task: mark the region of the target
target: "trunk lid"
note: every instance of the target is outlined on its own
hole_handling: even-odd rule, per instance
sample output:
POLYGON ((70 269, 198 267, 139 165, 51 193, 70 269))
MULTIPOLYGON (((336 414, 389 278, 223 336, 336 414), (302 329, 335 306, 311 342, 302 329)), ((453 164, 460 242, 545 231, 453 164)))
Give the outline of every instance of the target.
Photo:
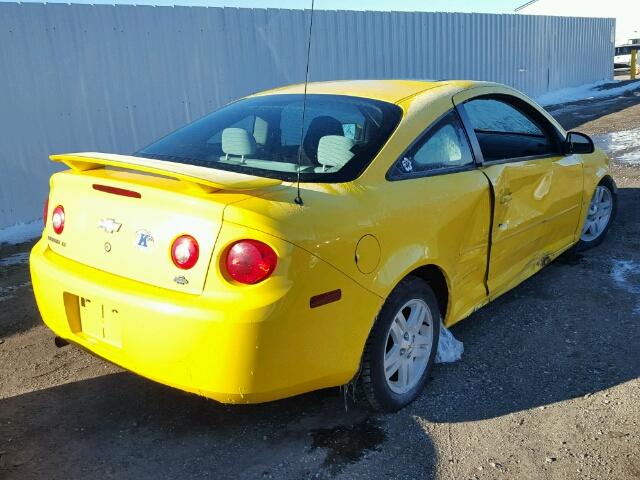
POLYGON ((192 294, 202 293, 218 233, 222 224, 223 212, 226 205, 255 194, 261 189, 275 186, 282 182, 277 180, 169 162, 132 157, 91 153, 52 156, 51 160, 65 162, 72 170, 55 174, 52 178, 45 235, 52 250, 58 254, 85 265, 126 278, 159 287, 192 294), (199 247, 199 260, 189 271, 178 268, 171 259, 171 245, 179 235, 190 235, 197 240, 199 247), (51 214, 58 204, 64 208, 65 220, 63 232, 57 235, 52 228, 51 214))

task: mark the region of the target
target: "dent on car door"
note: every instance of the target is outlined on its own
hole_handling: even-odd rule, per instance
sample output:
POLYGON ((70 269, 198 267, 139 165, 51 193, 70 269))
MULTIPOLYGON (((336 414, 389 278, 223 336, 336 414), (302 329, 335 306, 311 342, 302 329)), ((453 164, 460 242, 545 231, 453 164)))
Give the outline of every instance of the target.
POLYGON ((577 156, 566 156, 561 153, 561 136, 542 114, 524 100, 505 95, 465 98, 458 106, 483 164, 482 170, 491 183, 494 194, 494 203, 489 266, 487 281, 491 297, 495 297, 524 280, 547 263, 565 248, 574 242, 579 220, 583 186, 581 158, 577 156))
POLYGON ((486 178, 476 167, 464 129, 455 111, 451 110, 432 125, 395 163, 387 175, 386 191, 381 198, 394 199, 386 206, 390 217, 395 219, 395 228, 385 231, 381 240, 387 250, 395 252, 380 272, 380 278, 396 278, 395 273, 388 274, 387 269, 393 270, 399 265, 419 265, 432 262, 445 270, 450 289, 448 315, 444 322, 448 325, 466 317, 478 305, 486 302, 487 295, 485 283, 489 228, 491 214, 489 185, 486 178))

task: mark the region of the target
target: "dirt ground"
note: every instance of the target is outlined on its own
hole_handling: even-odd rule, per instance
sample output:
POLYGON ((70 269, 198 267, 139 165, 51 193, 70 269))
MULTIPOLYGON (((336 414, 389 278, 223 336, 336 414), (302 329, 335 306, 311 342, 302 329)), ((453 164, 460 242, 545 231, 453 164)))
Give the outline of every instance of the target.
MULTIPOLYGON (((586 479, 640 479, 640 166, 624 166, 614 159, 614 172, 620 188, 618 218, 604 244, 575 259, 560 259, 515 289, 451 329, 466 345, 462 362, 434 367, 430 384, 416 402, 395 415, 371 415, 350 402, 348 411, 338 388, 271 403, 252 406, 226 406, 162 386, 113 367, 73 347, 55 348, 52 334, 43 326, 34 304, 25 256, 30 244, 0 248, 0 479, 178 478, 297 478, 586 479)), ((640 94, 640 90, 612 100, 586 101, 550 109, 566 127, 602 136, 640 128, 640 94)), ((628 154, 631 148, 610 147, 614 153, 628 154)))

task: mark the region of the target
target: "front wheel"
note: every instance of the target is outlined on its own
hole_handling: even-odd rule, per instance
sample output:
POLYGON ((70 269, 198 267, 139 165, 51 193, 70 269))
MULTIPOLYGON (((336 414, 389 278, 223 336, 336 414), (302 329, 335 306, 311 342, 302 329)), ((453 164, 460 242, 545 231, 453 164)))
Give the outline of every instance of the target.
POLYGON ((605 181, 596 187, 590 203, 589 208, 581 234, 580 240, 577 246, 579 250, 584 250, 598 245, 602 242, 614 219, 617 207, 615 189, 613 182, 605 181))
POLYGON ((411 402, 419 395, 427 381, 429 372, 434 361, 438 345, 441 318, 437 301, 433 292, 427 283, 416 277, 407 277, 393 291, 383 306, 377 318, 365 348, 362 367, 361 386, 370 405, 374 410, 388 412, 397 411, 411 402))

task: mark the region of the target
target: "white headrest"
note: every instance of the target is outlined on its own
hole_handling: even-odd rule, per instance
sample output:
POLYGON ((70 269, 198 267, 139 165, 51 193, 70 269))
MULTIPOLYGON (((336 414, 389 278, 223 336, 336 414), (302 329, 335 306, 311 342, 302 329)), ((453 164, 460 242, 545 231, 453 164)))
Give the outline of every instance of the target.
POLYGON ((245 130, 241 128, 227 128, 222 131, 222 149, 225 154, 240 156, 253 155, 256 151, 256 143, 254 137, 245 130))
POLYGON ((257 144, 261 145, 265 145, 267 143, 269 126, 268 122, 260 117, 255 117, 253 136, 257 144))
POLYGON ((355 145, 355 141, 347 137, 336 135, 328 135, 321 138, 318 145, 317 159, 320 164, 324 166, 335 167, 338 169, 345 165, 355 154, 349 150, 355 145))

